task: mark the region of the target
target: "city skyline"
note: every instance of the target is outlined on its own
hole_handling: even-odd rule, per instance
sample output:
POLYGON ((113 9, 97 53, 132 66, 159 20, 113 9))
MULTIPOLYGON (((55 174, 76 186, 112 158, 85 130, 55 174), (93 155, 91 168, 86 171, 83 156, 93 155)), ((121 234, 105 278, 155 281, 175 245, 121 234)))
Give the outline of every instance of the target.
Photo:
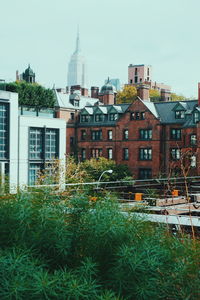
POLYGON ((119 78, 122 83, 128 83, 128 64, 148 64, 153 66, 153 80, 167 84, 172 86, 172 90, 187 97, 197 97, 197 82, 200 81, 199 70, 200 66, 198 32, 200 21, 198 15, 200 4, 198 0, 187 1, 181 0, 163 2, 156 0, 151 1, 145 0, 143 2, 127 0, 122 2, 89 0, 67 3, 63 0, 49 3, 45 0, 42 3, 38 0, 26 2, 25 0, 3 2, 1 6, 3 12, 2 16, 1 37, 1 49, 0 78, 8 81, 15 80, 15 71, 23 72, 29 63, 36 74, 36 81, 51 88, 54 84, 58 87, 65 87, 67 83, 67 69, 70 57, 73 52, 76 39, 77 26, 79 23, 82 49, 82 53, 86 58, 88 70, 88 86, 102 86, 106 77, 119 78))

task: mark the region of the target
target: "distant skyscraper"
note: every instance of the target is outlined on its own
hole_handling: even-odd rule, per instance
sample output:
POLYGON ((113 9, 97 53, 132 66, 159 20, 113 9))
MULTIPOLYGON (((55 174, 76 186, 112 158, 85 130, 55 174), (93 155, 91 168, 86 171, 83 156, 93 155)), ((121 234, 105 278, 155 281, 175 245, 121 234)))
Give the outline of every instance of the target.
POLYGON ((80 45, 79 30, 77 34, 76 47, 75 51, 71 57, 71 59, 68 66, 68 87, 70 86, 79 85, 82 87, 86 87, 86 67, 85 60, 84 56, 81 55, 80 45))

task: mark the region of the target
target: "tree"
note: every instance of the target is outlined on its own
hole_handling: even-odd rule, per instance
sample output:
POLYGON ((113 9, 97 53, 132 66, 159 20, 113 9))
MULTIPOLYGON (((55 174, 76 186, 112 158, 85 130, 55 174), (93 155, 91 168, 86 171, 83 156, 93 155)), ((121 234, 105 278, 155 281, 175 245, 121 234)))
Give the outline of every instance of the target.
POLYGON ((49 89, 47 89, 38 84, 33 84, 27 83, 24 81, 18 81, 14 82, 8 83, 6 85, 6 91, 9 91, 18 93, 19 97, 19 105, 21 105, 34 106, 38 108, 47 107, 54 107, 55 103, 55 99, 53 91, 49 89))
POLYGON ((185 96, 181 95, 177 95, 176 93, 171 93, 171 101, 180 101, 187 100, 185 96))
POLYGON ((154 102, 160 101, 161 96, 160 98, 160 92, 159 91, 154 89, 150 89, 149 92, 149 96, 151 101, 153 102, 156 101, 154 102))
POLYGON ((135 86, 132 86, 129 85, 125 86, 123 90, 118 92, 117 95, 117 96, 116 100, 117 104, 130 103, 136 100, 137 98, 137 90, 135 86))

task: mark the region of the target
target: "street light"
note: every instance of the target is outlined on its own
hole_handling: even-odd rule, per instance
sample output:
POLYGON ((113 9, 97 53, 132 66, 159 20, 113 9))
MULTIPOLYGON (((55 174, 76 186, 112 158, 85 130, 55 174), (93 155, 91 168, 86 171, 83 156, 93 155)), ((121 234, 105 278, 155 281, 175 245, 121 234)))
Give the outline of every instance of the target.
POLYGON ((97 189, 98 189, 100 182, 101 179, 104 174, 107 173, 112 174, 113 172, 114 171, 110 169, 108 170, 103 171, 98 180, 97 185, 97 189))

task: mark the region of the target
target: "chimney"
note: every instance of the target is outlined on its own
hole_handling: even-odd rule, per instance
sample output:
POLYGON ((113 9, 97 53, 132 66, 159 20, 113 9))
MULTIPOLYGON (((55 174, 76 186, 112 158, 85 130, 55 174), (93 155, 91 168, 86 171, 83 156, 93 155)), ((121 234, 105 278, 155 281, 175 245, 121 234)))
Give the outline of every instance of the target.
POLYGON ((145 100, 149 100, 150 102, 149 93, 149 85, 142 84, 138 86, 137 89, 137 94, 140 99, 145 100))
POLYGON ((200 106, 200 81, 198 84, 198 106, 200 106))
POLYGON ((86 88, 81 88, 81 95, 84 96, 88 97, 88 89, 86 88))
POLYGON ((98 100, 99 96, 99 87, 93 87, 95 86, 91 87, 91 98, 97 98, 98 100))

